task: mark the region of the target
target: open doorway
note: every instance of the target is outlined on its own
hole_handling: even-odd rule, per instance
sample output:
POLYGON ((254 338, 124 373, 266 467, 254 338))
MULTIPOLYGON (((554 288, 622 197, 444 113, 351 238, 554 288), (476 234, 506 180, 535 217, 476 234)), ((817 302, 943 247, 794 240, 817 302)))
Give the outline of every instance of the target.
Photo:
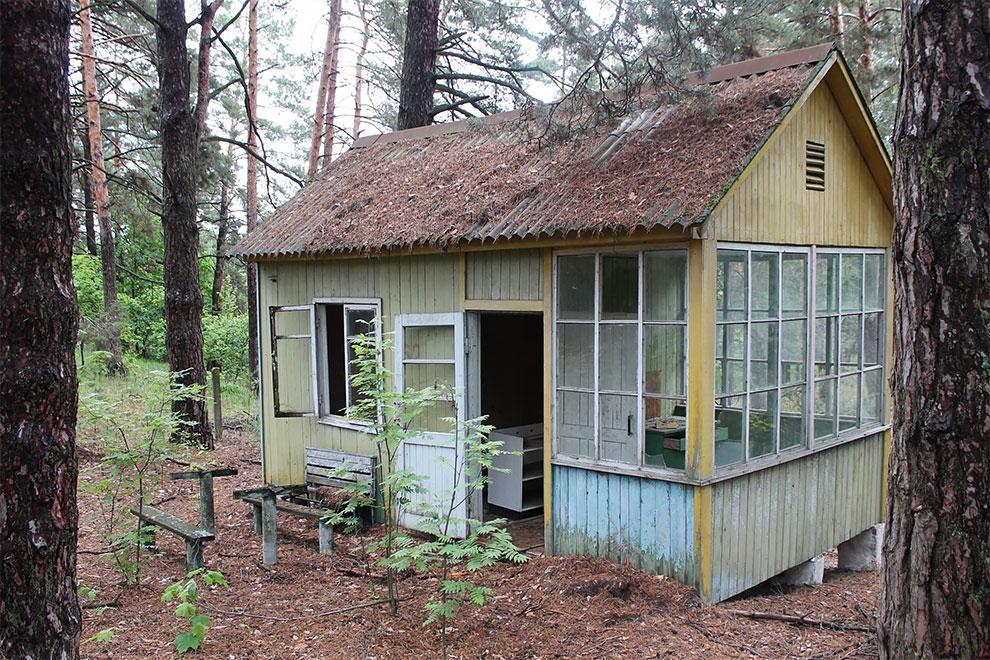
MULTIPOLYGON (((496 427, 491 436, 503 441, 503 451, 510 452, 496 458, 496 465, 504 471, 492 471, 484 497, 484 518, 501 517, 516 521, 538 517, 543 511, 543 394, 543 320, 541 314, 496 312, 479 313, 480 356, 479 363, 480 413, 488 416, 487 423, 496 427)), ((542 523, 534 527, 542 541, 542 523)))

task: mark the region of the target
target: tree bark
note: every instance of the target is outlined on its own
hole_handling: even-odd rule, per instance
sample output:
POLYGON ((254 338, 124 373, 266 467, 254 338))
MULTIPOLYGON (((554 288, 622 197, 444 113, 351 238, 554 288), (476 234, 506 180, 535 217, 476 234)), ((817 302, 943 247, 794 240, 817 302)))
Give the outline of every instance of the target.
POLYGON ((78 327, 78 308, 72 278, 72 248, 76 233, 72 208, 69 88, 68 84, 70 0, 40 3, 32 0, 7 0, 0 7, 0 135, 3 153, 0 162, 0 370, 0 658, 76 658, 79 654, 81 615, 75 586, 77 525, 75 431, 78 392, 74 350, 78 327))
POLYGON ((843 8, 841 0, 833 0, 829 6, 829 18, 830 34, 833 42, 841 48, 844 48, 844 23, 843 8))
POLYGON ((894 425, 878 642, 882 658, 990 657, 990 337, 990 46, 990 6, 982 0, 935 0, 926 2, 904 1, 902 15, 901 86, 895 132, 894 349, 893 397, 894 425))
POLYGON ((327 101, 331 72, 335 67, 334 58, 336 51, 336 38, 334 30, 334 13, 332 7, 328 24, 316 104, 307 171, 307 180, 311 181, 316 175, 320 168, 321 147, 326 129, 327 101))
MULTIPOLYGON (((258 54, 258 0, 250 0, 249 8, 248 65, 248 145, 253 153, 258 153, 257 114, 258 54)), ((246 285, 247 291, 249 368, 253 379, 257 383, 259 370, 259 349, 257 293, 257 265, 249 262, 246 268, 246 285)), ((257 196, 257 184, 258 164, 256 158, 249 153, 247 163, 246 204, 246 221, 248 233, 256 227, 258 215, 257 196)))
POLYGON ((217 225, 216 252, 213 279, 211 289, 211 314, 218 317, 222 311, 222 290, 225 268, 226 257, 224 255, 230 227, 229 207, 230 197, 228 184, 226 180, 221 183, 221 190, 219 214, 217 225))
POLYGON ((437 48, 440 0, 409 0, 406 19, 406 32, 401 73, 398 117, 397 126, 399 130, 428 125, 432 119, 433 100, 435 84, 434 74, 437 48))
POLYGON ((352 139, 357 140, 360 136, 361 126, 363 115, 363 90, 365 85, 364 76, 364 59, 366 55, 370 36, 370 23, 367 16, 367 10, 365 0, 357 0, 358 13, 362 24, 362 29, 360 45, 356 56, 355 75, 354 110, 352 139))
POLYGON ((107 372, 112 375, 127 373, 123 358, 121 338, 120 308, 118 300, 114 233, 110 215, 110 207, 104 156, 100 106, 96 77, 96 57, 93 41, 89 0, 79 0, 81 35, 83 88, 86 100, 88 147, 90 158, 89 168, 100 233, 100 245, 105 323, 104 348, 109 355, 106 364, 107 372))
MULTIPOLYGON (((95 235, 95 198, 91 176, 87 167, 78 169, 80 175, 84 206, 84 226, 86 250, 91 256, 98 256, 98 246, 95 235)), ((91 162, 88 134, 83 132, 81 139, 85 158, 87 162, 91 162)))
POLYGON ((341 24, 341 0, 332 0, 330 16, 330 35, 327 40, 331 45, 331 58, 328 76, 327 86, 322 158, 321 166, 326 167, 333 160, 333 149, 335 133, 336 98, 337 82, 339 67, 339 39, 341 24))
POLYGON ((196 142, 196 119, 190 108, 190 69, 186 45, 187 27, 183 0, 159 0, 157 4, 157 23, 158 69, 160 89, 160 130, 162 143, 164 264, 166 337, 166 352, 171 371, 177 373, 180 383, 204 388, 198 396, 173 402, 173 410, 185 425, 178 440, 212 446, 212 432, 208 420, 205 398, 206 381, 203 351, 202 322, 203 298, 199 280, 196 181, 198 165, 196 142))
POLYGON ((874 87, 874 64, 875 56, 873 26, 874 14, 871 0, 860 0, 859 15, 862 31, 863 51, 858 59, 863 70, 864 94, 868 102, 872 99, 874 87))
POLYGON ((212 29, 217 11, 222 5, 224 0, 215 0, 211 3, 206 0, 201 0, 201 17, 198 55, 196 117, 196 144, 198 145, 205 128, 210 97, 209 82, 210 59, 212 47, 212 29))

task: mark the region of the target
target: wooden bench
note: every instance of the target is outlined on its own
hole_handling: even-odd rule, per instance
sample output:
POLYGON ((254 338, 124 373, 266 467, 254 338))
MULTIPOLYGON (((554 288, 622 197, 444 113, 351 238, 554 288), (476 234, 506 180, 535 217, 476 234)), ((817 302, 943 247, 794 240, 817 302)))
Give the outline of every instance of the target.
POLYGON ((190 572, 203 567, 203 545, 208 541, 212 541, 215 537, 214 533, 200 528, 181 520, 170 514, 150 506, 133 507, 130 512, 139 519, 139 539, 141 535, 141 527, 147 524, 170 532, 184 539, 186 547, 186 554, 187 568, 190 572))
MULTIPOLYGON (((329 486, 341 488, 362 485, 366 487, 369 497, 378 503, 380 498, 378 485, 376 457, 318 448, 306 448, 306 484, 291 486, 267 486, 251 489, 234 491, 234 497, 251 504, 253 508, 255 532, 263 536, 263 560, 265 564, 274 564, 277 560, 277 526, 276 515, 279 511, 316 521, 318 525, 320 554, 328 554, 334 549, 333 530, 319 494, 320 486, 329 486)), ((375 506, 368 506, 362 510, 362 520, 367 524, 373 523, 375 518, 375 506)))
POLYGON ((171 473, 169 478, 174 481, 179 480, 194 479, 198 481, 199 489, 200 527, 211 533, 216 534, 214 499, 214 489, 213 482, 214 478, 237 475, 239 471, 235 468, 216 468, 208 470, 195 470, 171 473))

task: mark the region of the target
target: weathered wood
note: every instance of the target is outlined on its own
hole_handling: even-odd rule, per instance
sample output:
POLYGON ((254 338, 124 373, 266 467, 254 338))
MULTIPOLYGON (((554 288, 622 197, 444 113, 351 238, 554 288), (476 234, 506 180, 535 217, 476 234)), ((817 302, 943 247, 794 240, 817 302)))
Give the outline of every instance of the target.
POLYGON ((725 610, 730 614, 760 620, 770 620, 786 622, 795 625, 805 625, 829 628, 835 630, 842 630, 875 633, 875 626, 857 623, 812 618, 801 616, 732 609, 734 610, 725 610))
POLYGON ((261 502, 261 507, 263 546, 263 563, 268 565, 277 563, 277 528, 275 493, 269 492, 260 494, 261 502))
POLYGON ((221 371, 219 367, 213 367, 211 373, 213 404, 213 414, 215 442, 220 442, 222 438, 223 425, 222 410, 221 385, 220 376, 221 371))
POLYGON ((200 527, 215 535, 216 532, 214 498, 213 475, 205 472, 200 479, 200 498, 199 502, 200 518, 200 527))
MULTIPOLYGON (((169 477, 171 480, 194 479, 199 479, 203 475, 208 474, 214 477, 234 476, 238 474, 237 468, 217 468, 212 470, 178 472, 170 473, 169 477)), ((241 491, 234 491, 236 493, 241 491)))
POLYGON ((254 530, 255 534, 262 534, 263 527, 262 524, 262 519, 261 506, 260 501, 252 507, 253 512, 253 516, 254 530))
POLYGON ((210 531, 198 528, 167 513, 150 506, 133 507, 130 512, 139 519, 139 538, 141 538, 141 528, 146 523, 175 534, 185 540, 186 550, 187 570, 192 571, 203 567, 203 544, 214 539, 214 534, 210 531))
POLYGON ((324 517, 319 523, 319 548, 320 554, 330 554, 334 550, 333 527, 324 517))
POLYGON ((165 530, 190 541, 209 541, 214 539, 214 534, 184 521, 168 513, 146 505, 140 508, 134 507, 129 511, 144 522, 165 530))

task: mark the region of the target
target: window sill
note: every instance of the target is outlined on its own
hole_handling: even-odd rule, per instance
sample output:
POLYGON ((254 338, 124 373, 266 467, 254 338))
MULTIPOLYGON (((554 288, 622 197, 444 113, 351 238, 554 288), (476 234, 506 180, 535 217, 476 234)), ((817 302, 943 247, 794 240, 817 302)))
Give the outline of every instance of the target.
POLYGON ((715 473, 712 478, 704 481, 704 483, 713 483, 727 480, 803 458, 829 449, 873 435, 887 431, 892 427, 890 423, 851 430, 825 441, 818 441, 810 448, 795 448, 776 455, 763 457, 747 462, 715 467, 715 473))
POLYGON ((684 471, 678 471, 590 461, 557 455, 552 457, 551 464, 595 471, 693 485, 706 485, 729 480, 795 460, 803 458, 873 435, 887 431, 891 428, 891 424, 887 423, 847 432, 826 442, 819 442, 810 448, 796 449, 780 454, 750 461, 717 468, 714 476, 706 479, 694 478, 684 471))
POLYGON ((374 428, 370 422, 360 422, 337 415, 329 415, 316 418, 318 423, 327 426, 331 426, 348 430, 365 433, 371 435, 375 435, 374 428))
POLYGON ((558 455, 552 457, 551 464, 561 466, 579 468, 594 471, 666 481, 689 484, 694 484, 698 481, 688 476, 685 471, 660 468, 639 467, 614 463, 598 462, 586 459, 579 459, 558 455))

